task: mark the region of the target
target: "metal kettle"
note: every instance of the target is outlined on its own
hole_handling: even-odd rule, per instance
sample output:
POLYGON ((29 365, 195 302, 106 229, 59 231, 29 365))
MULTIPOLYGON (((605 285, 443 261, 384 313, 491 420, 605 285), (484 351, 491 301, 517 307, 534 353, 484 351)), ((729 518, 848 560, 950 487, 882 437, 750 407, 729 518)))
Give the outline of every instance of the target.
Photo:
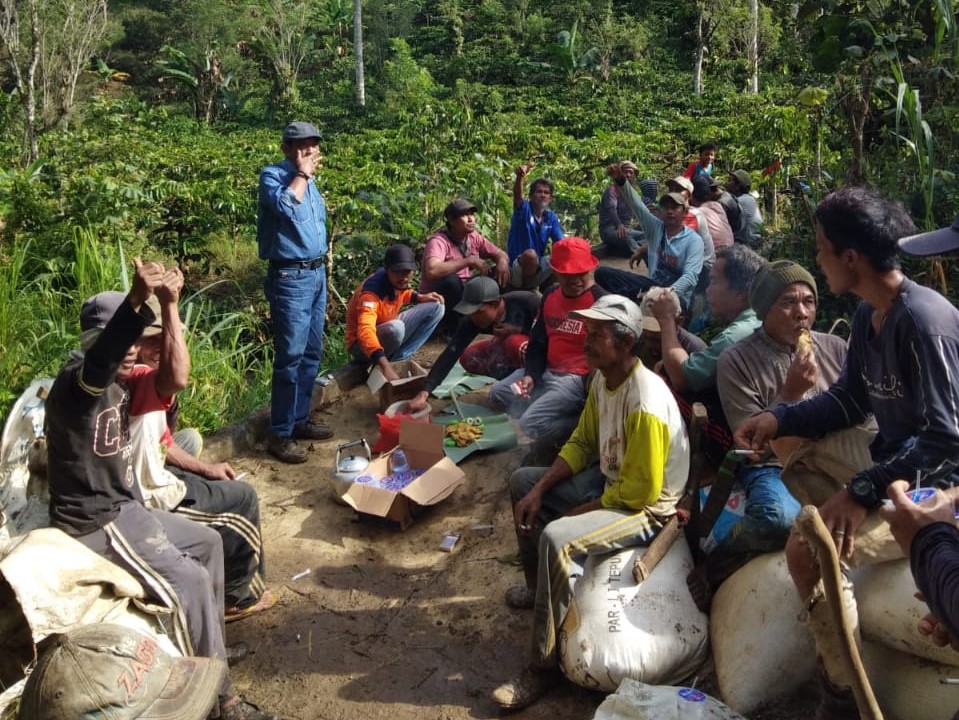
POLYGON ((331 475, 331 485, 335 498, 339 499, 349 488, 355 480, 370 464, 372 457, 370 446, 365 438, 360 439, 339 445, 336 450, 335 465, 331 475), (358 449, 344 456, 344 452, 353 448, 358 449))

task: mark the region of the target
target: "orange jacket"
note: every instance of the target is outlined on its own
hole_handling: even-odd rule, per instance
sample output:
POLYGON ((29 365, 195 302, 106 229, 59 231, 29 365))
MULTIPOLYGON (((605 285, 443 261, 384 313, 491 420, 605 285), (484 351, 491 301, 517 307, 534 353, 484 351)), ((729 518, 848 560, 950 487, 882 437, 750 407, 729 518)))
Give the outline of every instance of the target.
POLYGON ((354 292, 348 304, 346 326, 346 348, 350 350, 357 343, 363 354, 369 358, 371 362, 375 362, 385 353, 375 331, 377 326, 396 318, 403 306, 417 301, 418 293, 411 289, 397 290, 391 285, 385 269, 381 268, 361 282, 354 292))

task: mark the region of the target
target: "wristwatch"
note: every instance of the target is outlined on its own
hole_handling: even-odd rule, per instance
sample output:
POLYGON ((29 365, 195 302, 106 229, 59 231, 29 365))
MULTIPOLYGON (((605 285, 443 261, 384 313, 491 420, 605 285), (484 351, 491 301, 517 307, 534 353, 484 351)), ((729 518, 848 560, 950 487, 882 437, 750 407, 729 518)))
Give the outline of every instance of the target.
POLYGON ((882 502, 872 481, 866 477, 860 476, 855 476, 849 482, 845 488, 856 501, 868 509, 872 509, 879 506, 882 502))

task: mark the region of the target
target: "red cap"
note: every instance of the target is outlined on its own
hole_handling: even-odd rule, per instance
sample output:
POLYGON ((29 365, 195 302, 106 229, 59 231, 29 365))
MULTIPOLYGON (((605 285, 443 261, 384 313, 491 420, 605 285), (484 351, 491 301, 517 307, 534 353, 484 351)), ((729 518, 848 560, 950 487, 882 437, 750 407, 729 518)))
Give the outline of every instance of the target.
POLYGON ((550 265, 555 272, 565 274, 581 274, 595 269, 599 263, 598 259, 592 254, 589 242, 585 238, 569 237, 553 244, 550 265))

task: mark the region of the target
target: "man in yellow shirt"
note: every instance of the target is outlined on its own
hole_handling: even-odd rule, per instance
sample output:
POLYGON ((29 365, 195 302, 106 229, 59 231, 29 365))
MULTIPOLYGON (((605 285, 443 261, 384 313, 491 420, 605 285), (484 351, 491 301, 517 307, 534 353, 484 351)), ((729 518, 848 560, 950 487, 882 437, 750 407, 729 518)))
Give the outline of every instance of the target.
POLYGON ((509 589, 506 602, 514 607, 535 607, 532 660, 520 676, 493 691, 493 700, 505 709, 518 710, 535 702, 557 678, 556 638, 570 601, 569 567, 574 558, 611 552, 625 547, 649 544, 673 513, 688 474, 689 452, 685 429, 674 397, 662 378, 643 366, 637 356, 643 315, 635 302, 617 294, 600 297, 592 307, 570 313, 586 323, 585 357, 594 373, 577 427, 550 468, 519 468, 510 479, 517 534, 528 585, 509 589))

